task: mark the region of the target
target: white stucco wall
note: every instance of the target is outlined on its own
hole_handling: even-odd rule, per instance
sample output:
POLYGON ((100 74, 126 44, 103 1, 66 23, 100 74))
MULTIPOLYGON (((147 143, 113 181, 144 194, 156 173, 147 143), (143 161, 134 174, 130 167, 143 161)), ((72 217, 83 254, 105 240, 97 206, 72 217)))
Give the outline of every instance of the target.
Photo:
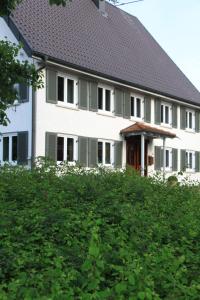
MULTIPOLYGON (((30 86, 29 91, 29 102, 24 103, 20 104, 15 107, 11 107, 7 110, 7 114, 10 121, 10 123, 6 126, 0 126, 0 132, 1 136, 6 134, 9 133, 14 133, 22 131, 29 131, 29 135, 28 142, 29 140, 28 155, 29 160, 31 157, 31 143, 32 121, 32 89, 30 86)), ((10 29, 7 25, 3 18, 0 18, 0 38, 1 40, 6 39, 14 43, 18 44, 18 42, 14 35, 10 29)), ((22 49, 19 54, 18 59, 21 61, 28 60, 32 63, 32 59, 28 57, 24 50, 22 49)), ((2 158, 2 140, 0 137, 0 161, 2 158)))

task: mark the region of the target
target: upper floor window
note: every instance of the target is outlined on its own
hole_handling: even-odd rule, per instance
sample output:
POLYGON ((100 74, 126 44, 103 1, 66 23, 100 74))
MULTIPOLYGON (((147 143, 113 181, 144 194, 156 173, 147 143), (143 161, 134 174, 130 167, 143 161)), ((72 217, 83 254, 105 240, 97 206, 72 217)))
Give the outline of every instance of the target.
POLYGON ((12 163, 16 163, 17 161, 17 152, 18 138, 16 134, 10 134, 12 135, 4 136, 2 138, 2 160, 5 164, 5 162, 12 163))
POLYGON ((191 171, 195 169, 195 151, 186 151, 186 170, 191 171))
POLYGON ((61 135, 57 137, 57 161, 60 162, 64 161, 73 162, 77 160, 77 137, 69 136, 63 136, 61 135))
POLYGON ((111 89, 107 87, 99 86, 98 89, 98 110, 104 111, 104 112, 108 113, 112 113, 113 109, 113 96, 112 89, 111 89))
POLYGON ((131 117, 139 118, 139 119, 143 118, 143 100, 139 97, 131 96, 131 117))
POLYGON ((77 104, 77 92, 76 85, 77 81, 75 78, 68 76, 60 74, 57 77, 57 100, 64 103, 68 104, 69 106, 73 105, 72 106, 77 104))
POLYGON ((113 153, 113 147, 112 142, 106 141, 100 141, 102 140, 98 141, 98 164, 100 164, 110 166, 113 164, 113 158, 114 160, 113 153))
POLYGON ((171 110, 172 109, 170 104, 162 103, 161 106, 161 123, 169 125, 171 125, 171 121, 172 117, 171 110))
POLYGON ((186 129, 194 130, 195 128, 195 113, 191 110, 186 110, 186 129))

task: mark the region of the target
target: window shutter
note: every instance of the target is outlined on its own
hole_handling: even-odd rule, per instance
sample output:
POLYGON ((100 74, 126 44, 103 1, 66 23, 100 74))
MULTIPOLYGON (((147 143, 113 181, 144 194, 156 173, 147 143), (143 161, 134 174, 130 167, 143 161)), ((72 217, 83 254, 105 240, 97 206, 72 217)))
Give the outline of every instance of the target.
POLYGON ((162 154, 163 151, 162 151, 161 147, 155 146, 155 151, 154 155, 155 161, 155 165, 154 169, 156 170, 160 170, 163 165, 162 154))
POLYGON ((115 89, 115 115, 118 116, 122 116, 123 114, 123 91, 119 89, 115 89))
POLYGON ((130 96, 130 92, 124 92, 124 106, 123 117, 128 119, 130 118, 131 110, 131 105, 130 96))
POLYGON ((185 107, 180 107, 180 127, 181 129, 185 129, 186 127, 186 111, 185 107))
POLYGON ((28 102, 29 100, 29 86, 25 85, 27 84, 21 83, 19 85, 19 102, 21 103, 28 102))
POLYGON ((117 141, 116 143, 115 141, 114 148, 114 167, 117 168, 122 168, 122 154, 123 142, 121 141, 117 141))
POLYGON ((172 106, 172 126, 173 128, 177 128, 177 105, 173 103, 172 106))
POLYGON ((151 98, 147 96, 145 96, 144 101, 144 121, 150 123, 151 121, 151 98))
POLYGON ((53 70, 49 69, 47 69, 46 72, 46 102, 54 104, 58 103, 57 102, 57 72, 53 70))
POLYGON ((180 169, 181 171, 185 171, 186 169, 186 150, 181 150, 181 165, 180 169))
POLYGON ((89 138, 89 148, 88 146, 89 150, 88 152, 89 168, 90 166, 92 168, 97 167, 97 163, 98 147, 98 140, 94 138, 89 138))
POLYGON ((45 155, 46 157, 55 161, 57 161, 57 135, 56 133, 46 132, 46 144, 45 155))
POLYGON ((178 150, 173 148, 172 151, 172 171, 177 171, 178 169, 178 150))
POLYGON ((156 98, 155 101, 155 112, 154 110, 155 118, 155 124, 160 124, 161 122, 161 102, 159 98, 156 98))
POLYGON ((83 167, 87 167, 88 165, 88 138, 86 137, 79 137, 78 140, 78 154, 79 152, 78 160, 79 164, 83 167))
POLYGON ((98 97, 97 93, 98 89, 98 84, 95 82, 90 82, 90 87, 89 102, 89 110, 92 111, 97 111, 98 109, 98 97))
POLYGON ((79 108, 86 110, 88 109, 88 82, 84 79, 79 79, 79 108))
POLYGON ((200 172, 200 152, 197 152, 196 150, 195 155, 195 170, 196 172, 200 172))
POLYGON ((200 125, 199 127, 200 123, 199 125, 200 120, 199 115, 199 111, 196 111, 195 114, 195 131, 198 132, 200 131, 200 125))
POLYGON ((28 131, 26 132, 20 132, 18 133, 17 150, 17 160, 18 164, 22 165, 26 165, 28 162, 28 131))

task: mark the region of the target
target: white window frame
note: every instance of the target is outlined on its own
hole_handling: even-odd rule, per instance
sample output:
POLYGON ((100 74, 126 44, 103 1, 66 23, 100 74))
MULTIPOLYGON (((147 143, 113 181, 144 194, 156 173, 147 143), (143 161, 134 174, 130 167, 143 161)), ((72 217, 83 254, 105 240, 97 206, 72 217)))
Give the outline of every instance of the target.
MULTIPOLYGON (((195 151, 193 150, 186 150, 186 156, 188 153, 188 160, 186 162, 186 172, 195 172, 195 151), (192 168, 188 167, 189 166, 189 162, 190 158, 189 157, 191 153, 192 157, 192 168)), ((186 161, 186 158, 185 159, 186 161)))
MULTIPOLYGON (((139 121, 144 120, 144 97, 138 94, 131 93, 130 98, 131 96, 130 101, 132 101, 131 97, 132 98, 133 96, 134 100, 134 111, 135 115, 133 116, 131 115, 131 119, 134 120, 139 121), (137 99, 140 99, 141 103, 140 112, 141 112, 141 116, 139 117, 137 117, 137 99)), ((131 109, 131 108, 130 106, 130 111, 131 109)), ((131 103, 129 104, 131 105, 131 103)), ((131 114, 131 112, 129 113, 131 114)))
POLYGON ((0 158, 2 166, 3 165, 7 163, 14 165, 17 165, 17 160, 15 161, 12 160, 12 137, 17 137, 18 135, 17 133, 13 133, 11 134, 2 134, 1 139, 1 153, 0 158), (9 160, 7 161, 3 161, 3 139, 4 137, 8 137, 9 139, 9 160))
POLYGON ((161 120, 161 125, 169 127, 172 127, 172 105, 169 103, 165 102, 161 102, 161 108, 163 105, 163 123, 161 120), (169 110, 169 122, 167 123, 165 119, 165 112, 167 106, 169 110))
MULTIPOLYGON (((106 85, 102 84, 98 84, 98 87, 96 88, 102 88, 103 90, 103 109, 99 109, 98 107, 98 112, 101 113, 109 115, 113 115, 114 111, 114 91, 113 87, 106 85), (109 90, 110 92, 110 111, 107 111, 106 108, 106 90, 109 90)), ((97 104, 98 106, 98 103, 97 104)))
MULTIPOLYGON (((99 163, 98 161, 98 166, 101 166, 110 167, 114 166, 114 142, 110 140, 108 140, 98 139, 98 142, 102 142, 102 153, 103 151, 102 156, 102 163, 99 163), (106 154, 105 147, 106 149, 105 144, 108 143, 110 144, 110 159, 111 163, 110 164, 106 164, 105 162, 106 154)), ((98 157, 97 158, 98 160, 98 157)))
MULTIPOLYGON (((57 159, 57 163, 60 164, 64 162, 66 162, 70 165, 75 165, 78 159, 78 137, 73 135, 58 134, 57 137, 63 137, 64 139, 64 150, 63 148, 64 154, 63 161, 58 161, 57 159), (73 138, 74 142, 74 146, 73 161, 67 161, 67 139, 69 138, 73 138)), ((57 153, 56 154, 57 156, 57 153)))
POLYGON ((76 108, 78 104, 78 78, 75 76, 74 76, 67 74, 59 72, 58 71, 56 79, 57 81, 57 94, 56 96, 58 105, 67 107, 72 108, 76 108), (67 80, 69 79, 74 81, 74 103, 68 103, 67 100, 67 80), (60 77, 64 78, 64 101, 59 101, 58 98, 58 77, 60 77))
MULTIPOLYGON (((165 170, 167 171, 171 171, 172 169, 172 148, 164 148, 166 149, 164 150, 169 152, 169 166, 166 166, 165 164, 165 170)), ((164 158, 164 152, 163 154, 163 160, 164 158)))
POLYGON ((187 119, 185 114, 186 122, 186 130, 194 132, 195 130, 195 111, 190 109, 186 109, 187 119), (189 116, 190 112, 192 115, 192 128, 189 127, 189 116))

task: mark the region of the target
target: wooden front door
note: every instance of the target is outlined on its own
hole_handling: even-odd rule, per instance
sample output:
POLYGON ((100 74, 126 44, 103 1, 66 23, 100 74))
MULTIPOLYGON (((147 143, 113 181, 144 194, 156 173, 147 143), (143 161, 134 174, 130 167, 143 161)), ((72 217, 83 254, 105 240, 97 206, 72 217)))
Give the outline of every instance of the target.
MULTIPOLYGON (((136 170, 140 172, 141 168, 141 136, 134 136, 136 137, 128 138, 126 142, 127 147, 127 164, 132 167, 136 170)), ((147 140, 145 140, 145 176, 147 176, 147 150, 148 144, 147 140)))

